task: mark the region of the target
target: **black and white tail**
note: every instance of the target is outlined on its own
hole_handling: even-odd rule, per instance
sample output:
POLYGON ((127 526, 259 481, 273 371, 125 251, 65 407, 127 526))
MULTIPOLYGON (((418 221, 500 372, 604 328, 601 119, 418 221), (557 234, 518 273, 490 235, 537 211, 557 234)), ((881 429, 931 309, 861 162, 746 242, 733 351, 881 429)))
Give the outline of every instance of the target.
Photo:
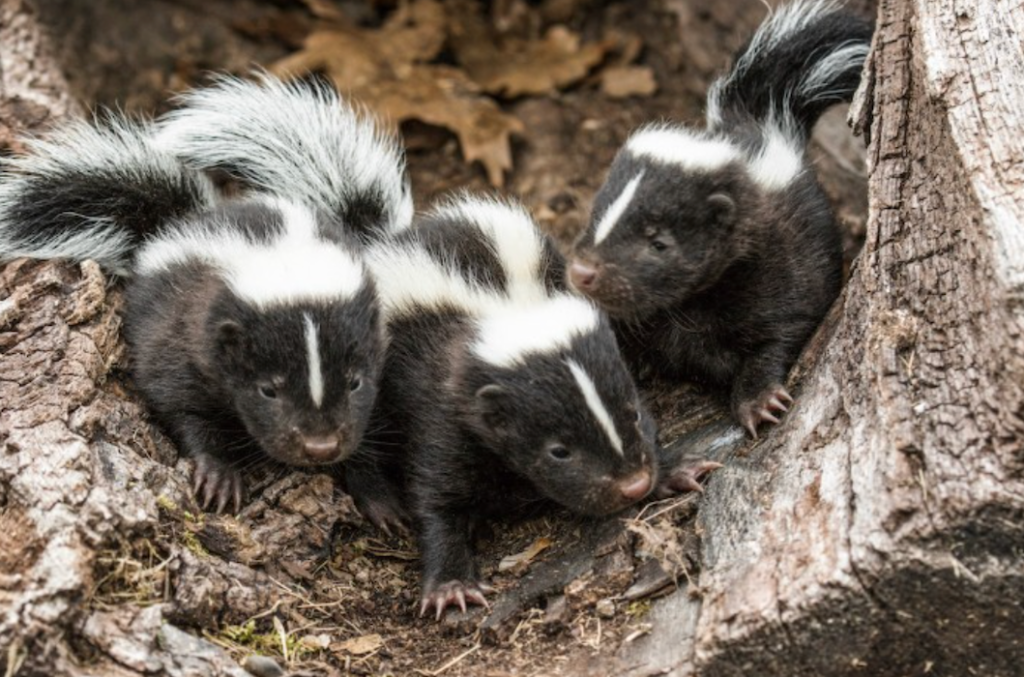
POLYGON ((285 83, 264 73, 254 81, 222 76, 209 87, 197 88, 178 97, 181 107, 159 120, 159 143, 195 168, 222 170, 258 191, 316 207, 340 218, 354 232, 362 237, 381 231, 400 231, 409 225, 413 215, 413 202, 405 170, 404 151, 397 138, 381 129, 371 116, 353 108, 330 86, 321 82, 285 83))
POLYGON ((0 177, 0 262, 19 257, 93 259, 111 272, 128 276, 134 251, 144 239, 160 232, 166 224, 213 205, 216 196, 212 183, 202 174, 183 166, 175 156, 154 146, 149 125, 116 113, 106 113, 93 122, 78 120, 65 124, 43 138, 26 140, 27 154, 4 160, 0 177))
POLYGON ((862 68, 869 51, 873 29, 871 24, 845 9, 839 0, 795 0, 776 9, 762 24, 746 45, 740 50, 730 71, 712 84, 708 94, 707 117, 709 131, 731 127, 749 120, 801 134, 805 141, 820 115, 832 104, 850 100, 859 84, 862 68))

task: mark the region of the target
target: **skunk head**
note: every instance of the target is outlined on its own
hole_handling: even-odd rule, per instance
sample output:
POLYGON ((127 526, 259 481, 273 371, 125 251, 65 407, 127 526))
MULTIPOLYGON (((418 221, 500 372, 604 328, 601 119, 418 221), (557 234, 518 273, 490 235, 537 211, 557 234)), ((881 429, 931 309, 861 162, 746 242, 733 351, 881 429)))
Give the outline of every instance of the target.
POLYGON ((727 268, 749 250, 748 216, 756 207, 760 192, 751 180, 741 151, 729 142, 678 129, 660 127, 643 130, 635 134, 615 158, 607 180, 595 198, 592 223, 576 243, 567 270, 569 284, 594 300, 613 316, 628 319, 641 319, 712 286, 727 268))
POLYGON ((383 354, 384 336, 375 286, 351 242, 340 236, 328 214, 282 200, 262 199, 229 203, 151 241, 139 252, 138 267, 143 274, 155 274, 188 264, 214 271, 219 284, 203 320, 201 354, 205 356, 205 377, 221 386, 241 422, 269 456, 284 463, 301 466, 337 462, 353 453, 364 431, 375 398, 383 354))
POLYGON ((372 284, 368 281, 349 298, 256 307, 226 289, 208 317, 207 336, 213 361, 212 368, 231 396, 233 408, 248 431, 270 457, 289 465, 308 466, 342 461, 353 453, 362 438, 375 398, 383 350, 379 314, 372 284))
POLYGON ((558 295, 546 304, 482 321, 470 349, 469 364, 458 387, 469 403, 463 408, 470 428, 484 445, 498 455, 514 471, 530 480, 541 494, 580 514, 599 515, 614 513, 644 498, 658 482, 655 455, 655 427, 619 354, 615 339, 606 317, 584 299, 558 295))

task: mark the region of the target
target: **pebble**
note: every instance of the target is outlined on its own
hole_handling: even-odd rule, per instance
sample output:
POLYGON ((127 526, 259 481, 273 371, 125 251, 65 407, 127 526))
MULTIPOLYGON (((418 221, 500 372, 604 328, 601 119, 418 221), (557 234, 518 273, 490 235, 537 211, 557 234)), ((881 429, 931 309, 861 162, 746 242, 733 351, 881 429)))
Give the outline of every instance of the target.
POLYGON ((256 677, 282 677, 285 673, 275 660, 268 657, 256 655, 251 655, 246 657, 242 664, 243 669, 244 669, 256 677))
POLYGON ((611 599, 605 598, 597 602, 595 608, 598 615, 603 618, 612 618, 615 614, 615 604, 611 599))

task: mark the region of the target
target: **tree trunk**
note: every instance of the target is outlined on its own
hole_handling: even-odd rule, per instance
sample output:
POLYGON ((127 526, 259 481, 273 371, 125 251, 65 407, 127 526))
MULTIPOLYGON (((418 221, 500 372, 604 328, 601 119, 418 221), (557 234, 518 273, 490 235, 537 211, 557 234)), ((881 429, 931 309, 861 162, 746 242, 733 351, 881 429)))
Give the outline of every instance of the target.
MULTIPOLYGON (((799 401, 782 425, 751 446, 722 420, 695 430, 682 420, 664 430, 681 453, 714 453, 728 464, 711 478, 699 513, 700 547, 691 533, 678 548, 700 559, 699 579, 654 603, 645 619, 651 630, 587 674, 816 675, 1019 674, 1024 655, 1024 567, 1019 554, 1024 521, 1024 337, 1022 331, 1024 169, 1021 131, 1024 11, 1005 0, 884 0, 857 121, 869 136, 870 213, 865 244, 842 297, 793 374, 799 401)), ((193 517, 186 462, 149 424, 123 373, 127 362, 119 336, 121 296, 94 265, 17 262, 0 269, 0 675, 244 675, 231 656, 178 628, 209 629, 275 613, 303 628, 294 590, 312 589, 336 531, 361 525, 349 501, 326 475, 257 473, 258 497, 237 518, 193 517)), ((555 591, 546 616, 586 598, 642 588, 656 589, 664 574, 633 573, 633 550, 620 525, 607 523, 497 600, 488 619, 469 623, 507 638, 523 609, 555 591)), ((0 0, 0 144, 77 110, 33 14, 21 0, 0 0)), ((660 409, 680 410, 678 393, 662 395, 660 409)), ((559 674, 585 672, 570 662, 559 674)))
POLYGON ((1024 282, 1024 136, 1022 132, 1024 7, 1000 0, 883 1, 860 114, 869 136, 870 213, 866 243, 839 303, 805 356, 798 403, 781 428, 712 478, 699 518, 704 530, 699 599, 682 590, 656 605, 653 632, 623 658, 636 674, 767 675, 1020 675, 1024 661, 1024 564, 1019 553, 1024 529, 1024 420, 1024 343, 1021 296, 1024 282))

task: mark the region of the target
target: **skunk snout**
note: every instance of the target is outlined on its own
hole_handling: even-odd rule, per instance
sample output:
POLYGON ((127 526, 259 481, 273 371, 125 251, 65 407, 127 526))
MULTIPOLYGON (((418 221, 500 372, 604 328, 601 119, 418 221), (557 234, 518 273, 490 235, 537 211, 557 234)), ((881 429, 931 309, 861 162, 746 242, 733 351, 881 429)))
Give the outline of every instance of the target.
POLYGON ((303 452, 309 462, 316 464, 330 462, 336 459, 340 446, 338 437, 333 435, 327 436, 313 436, 303 437, 302 442, 303 452))
POLYGON ((595 286, 598 278, 599 269, 597 265, 584 262, 578 259, 573 259, 569 267, 568 274, 570 283, 577 289, 583 292, 591 291, 595 286))
POLYGON ((650 471, 645 469, 625 478, 617 483, 620 491, 623 497, 631 501, 636 501, 641 499, 649 493, 652 487, 652 477, 650 471))

